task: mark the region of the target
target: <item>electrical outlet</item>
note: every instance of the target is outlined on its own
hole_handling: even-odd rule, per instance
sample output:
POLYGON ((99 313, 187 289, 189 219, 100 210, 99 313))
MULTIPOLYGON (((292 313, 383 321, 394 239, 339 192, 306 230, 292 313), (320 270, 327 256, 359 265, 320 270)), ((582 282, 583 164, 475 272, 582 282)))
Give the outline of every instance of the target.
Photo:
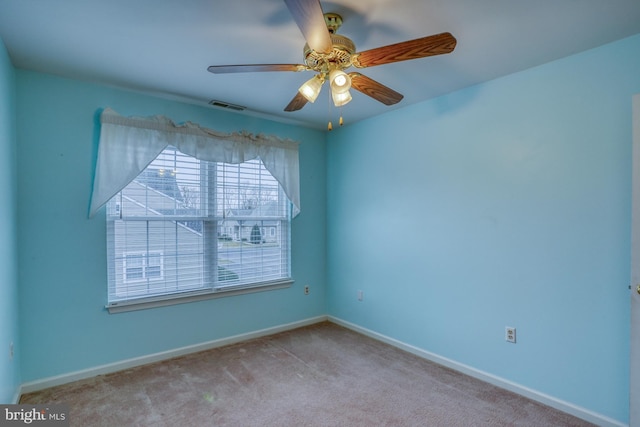
POLYGON ((362 290, 358 290, 357 295, 357 297, 358 301, 362 301, 363 299, 363 292, 362 290))
POLYGON ((305 285, 304 288, 304 293, 305 295, 309 295, 310 291, 310 289, 309 285, 305 285))
POLYGON ((505 326, 505 340, 508 342, 512 343, 516 343, 516 328, 507 326, 506 328, 505 326))

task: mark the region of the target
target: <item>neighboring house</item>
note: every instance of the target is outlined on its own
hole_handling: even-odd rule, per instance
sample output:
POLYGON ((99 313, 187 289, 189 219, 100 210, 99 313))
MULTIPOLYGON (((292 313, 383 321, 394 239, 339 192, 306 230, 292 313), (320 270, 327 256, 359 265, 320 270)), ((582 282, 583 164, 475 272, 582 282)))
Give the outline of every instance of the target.
POLYGON ((276 201, 269 201, 258 207, 253 209, 228 209, 225 213, 225 220, 221 222, 220 229, 220 237, 230 239, 236 241, 242 241, 256 244, 259 243, 276 243, 280 234, 280 223, 279 218, 282 218, 281 208, 276 201), (263 219, 266 218, 274 218, 273 220, 263 219))

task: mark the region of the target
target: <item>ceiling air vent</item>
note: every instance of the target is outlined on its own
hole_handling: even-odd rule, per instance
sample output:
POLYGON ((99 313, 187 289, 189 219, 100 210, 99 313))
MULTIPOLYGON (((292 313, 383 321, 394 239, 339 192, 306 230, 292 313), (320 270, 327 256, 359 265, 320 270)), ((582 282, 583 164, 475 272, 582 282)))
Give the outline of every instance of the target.
POLYGON ((238 111, 242 111, 246 109, 246 107, 229 103, 221 101, 215 100, 210 100, 209 104, 216 107, 224 108, 238 111))

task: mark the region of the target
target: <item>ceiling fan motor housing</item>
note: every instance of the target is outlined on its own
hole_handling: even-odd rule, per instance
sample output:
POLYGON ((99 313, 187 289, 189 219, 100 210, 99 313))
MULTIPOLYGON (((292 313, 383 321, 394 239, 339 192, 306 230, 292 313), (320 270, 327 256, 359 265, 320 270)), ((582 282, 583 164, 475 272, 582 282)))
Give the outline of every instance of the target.
POLYGON ((325 13, 324 16, 325 22, 327 26, 329 32, 332 34, 336 33, 342 24, 342 18, 339 14, 333 13, 325 13))
POLYGON ((332 69, 344 70, 352 65, 351 56, 356 52, 354 43, 347 37, 334 33, 330 35, 333 46, 331 52, 325 53, 317 52, 313 50, 306 43, 304 47, 304 57, 306 65, 311 69, 323 73, 327 73, 332 69))

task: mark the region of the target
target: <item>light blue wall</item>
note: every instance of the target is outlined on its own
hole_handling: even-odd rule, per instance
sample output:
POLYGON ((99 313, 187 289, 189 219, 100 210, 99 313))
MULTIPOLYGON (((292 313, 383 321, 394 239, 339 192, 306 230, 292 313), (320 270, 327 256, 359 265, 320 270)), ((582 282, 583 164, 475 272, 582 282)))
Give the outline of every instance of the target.
POLYGON ((17 193, 15 115, 15 73, 2 40, 0 38, 0 403, 12 403, 20 386, 18 343, 19 330, 18 325, 17 232, 17 193), (9 349, 12 342, 15 347, 15 357, 11 359, 9 349))
POLYGON ((212 109, 173 102, 143 95, 17 69, 17 108, 19 196, 18 204, 19 230, 20 325, 22 349, 22 380, 28 382, 145 355, 297 321, 325 314, 325 220, 326 178, 324 134, 319 132, 212 109), (291 288, 120 314, 108 314, 104 307, 106 300, 106 233, 104 210, 92 220, 87 218, 93 168, 97 145, 97 111, 108 106, 124 115, 144 116, 162 114, 178 122, 192 121, 207 127, 227 132, 245 129, 254 133, 274 134, 300 141, 302 213, 293 220, 292 273, 296 282, 291 288), (303 295, 302 284, 310 284, 312 291, 310 296, 303 295))
POLYGON ((328 171, 328 309, 330 315, 623 422, 628 421, 631 152, 631 97, 640 90, 640 35, 603 47, 358 123, 329 134, 327 157, 328 171), (517 345, 504 341, 504 326, 517 327, 517 345), (357 290, 365 291, 363 302, 357 302, 357 290))

